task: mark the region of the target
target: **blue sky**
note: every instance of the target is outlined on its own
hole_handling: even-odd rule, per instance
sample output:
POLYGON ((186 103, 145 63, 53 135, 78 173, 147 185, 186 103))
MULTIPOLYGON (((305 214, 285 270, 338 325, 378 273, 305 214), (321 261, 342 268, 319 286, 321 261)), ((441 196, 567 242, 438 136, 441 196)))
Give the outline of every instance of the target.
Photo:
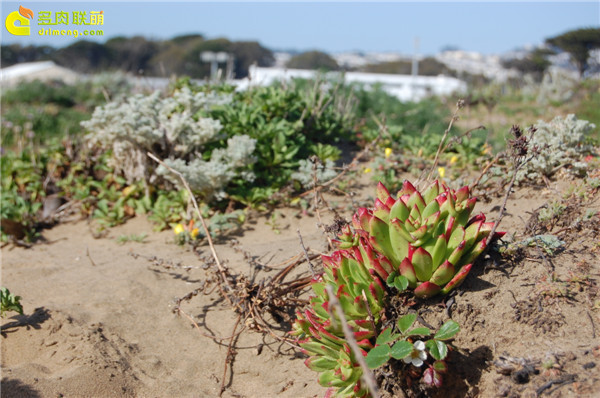
MULTIPOLYGON (((322 50, 329 52, 351 51, 412 53, 415 36, 419 38, 421 54, 434 54, 447 45, 487 54, 501 53, 526 45, 540 44, 547 38, 575 28, 600 26, 600 1, 572 2, 428 2, 262 2, 165 2, 147 1, 125 2, 108 1, 48 2, 22 2, 2 1, 2 20, 22 5, 34 11, 30 36, 13 36, 2 26, 2 44, 13 43, 41 45, 64 46, 83 38, 49 36, 40 36, 38 22, 40 11, 50 11, 53 16, 56 12, 91 11, 103 11, 105 25, 93 27, 103 29, 104 36, 84 38, 103 42, 110 37, 141 35, 154 39, 167 39, 181 34, 200 33, 209 38, 224 37, 234 40, 254 40, 271 49, 322 50)), ((62 25, 61 29, 83 29, 83 26, 62 25)))

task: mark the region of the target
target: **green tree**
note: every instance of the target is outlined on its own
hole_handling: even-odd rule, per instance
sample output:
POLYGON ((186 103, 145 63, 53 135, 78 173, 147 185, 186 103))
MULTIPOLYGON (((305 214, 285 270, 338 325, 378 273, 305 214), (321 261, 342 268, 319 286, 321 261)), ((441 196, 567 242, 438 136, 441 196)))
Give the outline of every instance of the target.
POLYGON ((411 62, 409 61, 399 60, 401 61, 392 61, 366 65, 360 68, 361 71, 371 73, 395 74, 399 74, 406 75, 411 73, 411 62))
POLYGON ((272 52, 255 41, 250 41, 246 42, 233 42, 230 49, 234 56, 234 77, 239 79, 248 76, 248 71, 250 66, 255 63, 259 66, 272 66, 275 60, 272 52))
POLYGON ((590 50, 600 48, 600 28, 583 28, 581 29, 573 30, 552 38, 546 39, 546 43, 569 53, 572 61, 578 69, 580 76, 582 76, 587 68, 590 50))
POLYGON ((309 51, 297 55, 291 58, 286 65, 288 68, 303 69, 309 69, 314 70, 318 69, 329 70, 338 70, 339 66, 335 60, 332 57, 325 53, 320 51, 309 51))
POLYGON ((185 75, 190 75, 185 71, 198 64, 198 58, 187 57, 189 53, 193 52, 195 48, 201 45, 204 41, 204 37, 199 34, 186 34, 169 39, 158 43, 158 49, 156 53, 149 62, 149 66, 147 70, 147 75, 158 76, 185 75))
MULTIPOLYGON (((408 75, 412 73, 412 61, 408 60, 401 60, 397 61, 393 61, 366 65, 361 70, 372 73, 383 73, 408 75)), ((427 57, 419 61, 418 68, 418 74, 422 76, 436 76, 442 74, 449 75, 453 73, 443 64, 431 57, 427 57)))
MULTIPOLYGON (((210 73, 210 64, 200 62, 200 53, 204 51, 221 52, 225 52, 233 55, 234 59, 234 77, 239 79, 248 76, 248 70, 250 66, 255 63, 259 66, 271 66, 274 62, 274 58, 271 51, 263 47, 257 42, 233 42, 224 38, 218 38, 216 39, 206 40, 196 44, 194 47, 186 51, 183 68, 180 72, 186 75, 197 78, 202 78, 207 77, 210 73)), ((225 65, 219 65, 219 67, 225 69, 225 65)))
MULTIPOLYGON (((230 53, 232 42, 225 38, 219 38, 215 39, 205 40, 197 44, 188 50, 186 49, 183 62, 177 73, 195 78, 204 78, 210 76, 210 64, 202 62, 200 59, 200 54, 205 51, 216 52, 225 52, 230 53)), ((221 64, 220 67, 225 68, 221 64)))
POLYGON ((525 57, 518 59, 517 58, 506 60, 502 62, 503 67, 516 69, 524 74, 531 74, 536 81, 541 81, 544 73, 551 63, 547 58, 547 56, 555 53, 545 48, 538 48, 533 51, 529 52, 525 57))
POLYGON ((28 45, 30 46, 22 46, 19 44, 13 44, 9 45, 2 45, 0 49, 1 63, 2 67, 5 67, 19 63, 26 62, 33 62, 37 61, 50 60, 54 52, 56 51, 53 47, 44 45, 40 46, 28 45))
POLYGON ((60 65, 79 72, 86 73, 91 73, 104 70, 110 66, 113 58, 110 50, 105 45, 98 43, 84 40, 80 40, 66 47, 57 50, 53 55, 53 59, 60 65))
POLYGON ((149 62, 158 51, 158 46, 156 42, 148 40, 140 36, 136 36, 131 38, 121 37, 117 37, 109 40, 104 44, 111 57, 110 68, 118 69, 127 72, 131 72, 135 74, 145 71, 150 67, 149 62))

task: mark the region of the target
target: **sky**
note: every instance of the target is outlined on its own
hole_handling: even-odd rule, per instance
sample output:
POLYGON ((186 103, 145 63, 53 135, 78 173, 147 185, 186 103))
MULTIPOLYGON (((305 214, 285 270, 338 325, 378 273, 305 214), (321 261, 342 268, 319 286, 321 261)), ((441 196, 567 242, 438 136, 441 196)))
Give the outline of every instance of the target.
MULTIPOLYGON (((526 46, 542 44, 545 39, 575 29, 585 27, 600 27, 600 1, 570 2, 545 1, 511 2, 480 1, 456 2, 414 2, 398 1, 376 2, 320 2, 316 1, 294 2, 277 1, 273 2, 200 2, 196 1, 176 2, 143 1, 127 2, 106 1, 36 2, 16 2, 3 0, 1 7, 3 21, 21 5, 33 12, 29 35, 15 36, 2 26, 2 44, 67 46, 81 39, 103 42, 113 37, 141 35, 156 40, 167 39, 184 34, 200 33, 207 38, 225 37, 231 40, 244 40, 257 41, 271 50, 320 50, 332 53, 348 51, 414 53, 415 38, 419 38, 419 54, 435 54, 447 46, 488 54, 499 54, 526 46), (86 12, 86 19, 94 12, 102 11, 103 25, 73 25, 73 12, 86 12), (52 23, 60 11, 69 14, 69 24, 40 25, 47 16, 52 23), (52 36, 47 34, 49 28, 57 30, 65 30, 65 36, 52 36), (79 36, 75 39, 73 31, 77 31, 79 36), (85 29, 89 35, 82 36, 85 29)), ((95 22, 100 21, 96 13, 95 22)))

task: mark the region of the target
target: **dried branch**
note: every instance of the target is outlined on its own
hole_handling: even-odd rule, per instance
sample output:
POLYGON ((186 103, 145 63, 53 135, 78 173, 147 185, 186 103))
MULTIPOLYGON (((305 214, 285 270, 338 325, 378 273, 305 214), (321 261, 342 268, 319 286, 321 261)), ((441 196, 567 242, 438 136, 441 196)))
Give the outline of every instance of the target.
POLYGON ((527 163, 538 154, 538 148, 529 148, 529 144, 535 132, 535 128, 531 127, 529 139, 524 136, 519 126, 515 125, 511 128, 511 132, 515 135, 515 140, 509 140, 509 144, 514 164, 512 177, 506 191, 500 210, 498 218, 495 222, 486 242, 487 248, 492 240, 493 240, 496 230, 504 215, 507 202, 515 182, 518 171, 527 163))
MULTIPOLYGON (((222 279, 231 293, 233 289, 226 274, 225 270, 220 261, 215 248, 209 231, 206 223, 199 209, 197 202, 193 193, 187 182, 182 174, 165 163, 153 154, 147 151, 147 155, 152 159, 179 177, 189 195, 195 209, 196 213, 200 220, 207 238, 212 254, 222 279)), ((228 294, 223 294, 224 298, 229 302, 231 306, 237 306, 239 309, 239 304, 232 301, 228 294)))
POLYGON ((237 327, 239 324, 242 316, 239 314, 233 329, 232 335, 228 347, 224 367, 222 379, 221 383, 219 396, 222 396, 222 394, 225 390, 225 382, 227 371, 228 365, 232 365, 232 346, 236 335, 235 334, 237 327))
POLYGON ((456 109, 452 116, 447 129, 446 129, 438 147, 435 158, 434 159, 434 163, 427 177, 427 180, 430 180, 433 173, 436 168, 439 161, 439 158, 444 148, 444 144, 451 129, 455 121, 458 120, 458 112, 464 105, 464 100, 458 100, 456 105, 456 109))
MULTIPOLYGON (((323 199, 320 190, 314 190, 314 206, 316 215, 322 230, 326 233, 325 229, 320 213, 319 208, 319 198, 325 202, 324 197, 323 199)), ((319 160, 315 155, 311 160, 313 163, 313 186, 316 187, 318 186, 317 169, 317 163, 319 160)), ((331 238, 326 234, 326 239, 327 237, 329 247, 327 248, 332 249, 333 245, 331 238)))
POLYGON ((303 250, 311 272, 313 277, 313 279, 316 275, 315 269, 311 261, 310 260, 307 250, 304 245, 303 241, 302 236, 299 229, 297 229, 297 231, 300 241, 301 246, 303 250))
POLYGON ((346 340, 352 351, 356 360, 362 368, 363 372, 362 378, 368 388, 370 393, 373 398, 379 398, 379 394, 376 381, 372 372, 367 365, 363 356, 362 352, 357 343, 352 331, 349 326, 344 314, 343 309, 333 290, 332 286, 328 285, 326 287, 329 298, 329 307, 333 312, 334 308, 340 320, 341 324, 346 340))

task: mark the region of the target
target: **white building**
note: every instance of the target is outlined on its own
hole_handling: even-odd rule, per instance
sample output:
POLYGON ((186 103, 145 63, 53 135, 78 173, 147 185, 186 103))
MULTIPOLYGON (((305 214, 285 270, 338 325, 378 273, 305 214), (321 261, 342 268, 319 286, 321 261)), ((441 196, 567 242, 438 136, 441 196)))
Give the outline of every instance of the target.
MULTIPOLYGON (((377 84, 381 85, 383 90, 403 101, 418 101, 429 96, 442 96, 454 93, 463 93, 467 91, 467 83, 455 78, 444 76, 419 76, 354 72, 344 72, 343 77, 345 82, 364 84, 367 88, 377 84)), ((246 83, 240 82, 237 88, 244 89, 247 84, 260 85, 264 86, 269 85, 276 81, 285 81, 294 78, 311 79, 317 77, 318 72, 313 70, 307 70, 276 68, 268 68, 253 66, 249 70, 250 78, 246 83)), ((329 72, 326 77, 339 78, 343 75, 338 72, 329 72)))
POLYGON ((3 88, 12 87, 23 81, 30 81, 37 80, 44 81, 61 80, 66 83, 71 84, 78 80, 81 76, 76 72, 66 68, 57 65, 52 61, 44 61, 40 62, 35 62, 21 63, 0 69, 0 81, 3 88))

